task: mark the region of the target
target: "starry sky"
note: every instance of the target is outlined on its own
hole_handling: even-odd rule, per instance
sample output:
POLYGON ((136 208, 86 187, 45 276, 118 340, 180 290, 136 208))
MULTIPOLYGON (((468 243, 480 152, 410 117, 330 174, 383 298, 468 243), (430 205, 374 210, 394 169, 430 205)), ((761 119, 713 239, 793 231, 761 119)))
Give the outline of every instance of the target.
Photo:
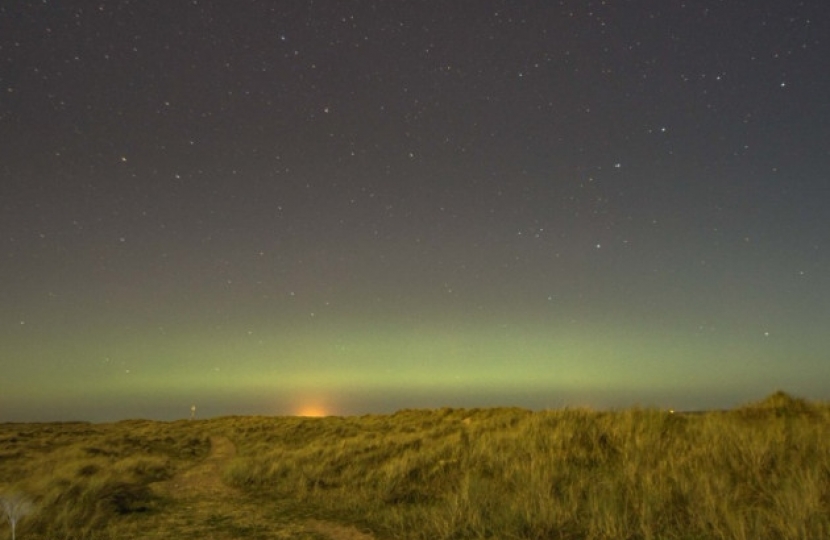
POLYGON ((823 0, 755 1, 300 0, 117 0, 102 2, 13 0, 0 8, 0 421, 187 417, 238 414, 354 414, 390 412, 404 407, 621 407, 636 405, 697 409, 734 406, 781 389, 809 399, 830 399, 830 178, 830 5, 823 0))

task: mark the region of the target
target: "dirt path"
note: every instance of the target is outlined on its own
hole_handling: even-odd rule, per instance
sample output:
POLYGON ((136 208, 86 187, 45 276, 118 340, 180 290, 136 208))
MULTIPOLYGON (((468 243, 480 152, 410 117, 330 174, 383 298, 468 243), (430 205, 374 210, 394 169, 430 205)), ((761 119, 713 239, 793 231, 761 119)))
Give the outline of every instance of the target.
POLYGON ((237 495, 239 491, 222 482, 222 469, 236 456, 236 449, 232 442, 226 437, 212 437, 211 442, 211 448, 209 456, 202 462, 182 473, 168 482, 168 494, 178 499, 194 498, 207 499, 213 499, 237 495))
POLYGON ((353 540, 375 540, 372 536, 354 528, 322 520, 305 520, 293 522, 280 512, 279 502, 275 502, 273 506, 252 499, 239 490, 223 483, 223 471, 236 454, 236 448, 228 438, 219 436, 211 438, 211 451, 207 458, 168 481, 157 484, 154 488, 160 493, 172 499, 176 502, 159 517, 158 531, 142 531, 142 538, 197 538, 201 540, 260 539, 353 540))

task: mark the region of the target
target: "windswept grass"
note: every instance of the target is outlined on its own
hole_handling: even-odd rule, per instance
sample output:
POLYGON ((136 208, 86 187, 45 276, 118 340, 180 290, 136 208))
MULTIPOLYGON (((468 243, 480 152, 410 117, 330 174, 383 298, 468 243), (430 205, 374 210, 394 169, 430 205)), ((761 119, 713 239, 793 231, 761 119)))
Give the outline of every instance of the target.
POLYGON ((312 419, 293 422, 261 419, 257 428, 249 425, 237 434, 242 454, 225 473, 228 481, 265 498, 295 498, 323 513, 359 522, 389 537, 427 539, 493 538, 737 539, 830 537, 830 433, 827 409, 777 393, 767 400, 731 412, 685 415, 646 409, 605 412, 574 410, 536 412, 509 409, 410 411, 379 417, 312 419))
MULTIPOLYGON (((237 445, 237 457, 225 466, 224 481, 241 490, 247 501, 285 525, 311 519, 353 524, 382 538, 419 539, 775 539, 830 538, 830 408, 776 392, 765 400, 729 411, 688 414, 637 408, 610 412, 575 409, 535 412, 519 409, 470 409, 404 410, 392 415, 314 418, 230 417, 204 421, 165 423, 136 421, 104 425, 78 424, 0 424, 0 487, 25 492, 38 505, 38 511, 20 522, 18 538, 135 538, 141 527, 162 529, 174 502, 158 494, 153 485, 196 463, 207 454, 209 434, 226 436, 237 445)), ((214 516, 219 530, 242 530, 229 509, 214 516)), ((275 529, 253 533, 256 538, 281 538, 275 529)))
POLYGON ((138 513, 149 513, 158 509, 164 502, 150 490, 150 484, 169 478, 179 469, 206 455, 209 446, 206 438, 190 432, 186 423, 168 424, 144 421, 128 421, 115 424, 97 425, 82 423, 42 424, 0 424, 0 488, 30 494, 38 510, 21 522, 18 538, 81 538, 94 537, 120 518, 138 513))

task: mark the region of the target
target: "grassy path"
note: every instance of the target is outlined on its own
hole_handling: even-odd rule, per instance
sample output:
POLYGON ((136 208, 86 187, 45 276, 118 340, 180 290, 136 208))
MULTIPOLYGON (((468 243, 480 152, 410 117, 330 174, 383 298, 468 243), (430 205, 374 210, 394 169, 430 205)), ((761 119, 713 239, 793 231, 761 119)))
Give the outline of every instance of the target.
POLYGON ((331 522, 294 517, 276 500, 271 505, 251 498, 244 493, 224 483, 222 479, 222 471, 236 454, 236 449, 233 443, 225 437, 218 436, 211 439, 211 451, 206 459, 168 481, 157 484, 154 489, 173 502, 150 518, 134 521, 131 533, 138 537, 149 539, 165 538, 211 540, 254 539, 361 540, 374 540, 373 536, 359 531, 353 527, 347 527, 331 522))

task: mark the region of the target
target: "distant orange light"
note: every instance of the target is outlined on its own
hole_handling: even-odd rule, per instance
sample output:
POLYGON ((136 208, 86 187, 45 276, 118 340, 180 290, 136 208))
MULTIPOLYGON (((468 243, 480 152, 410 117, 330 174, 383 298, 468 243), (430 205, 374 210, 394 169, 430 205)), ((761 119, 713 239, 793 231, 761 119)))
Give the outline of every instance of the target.
POLYGON ((296 415, 303 417, 323 417, 328 415, 327 411, 323 407, 319 405, 304 405, 297 411, 296 415))

